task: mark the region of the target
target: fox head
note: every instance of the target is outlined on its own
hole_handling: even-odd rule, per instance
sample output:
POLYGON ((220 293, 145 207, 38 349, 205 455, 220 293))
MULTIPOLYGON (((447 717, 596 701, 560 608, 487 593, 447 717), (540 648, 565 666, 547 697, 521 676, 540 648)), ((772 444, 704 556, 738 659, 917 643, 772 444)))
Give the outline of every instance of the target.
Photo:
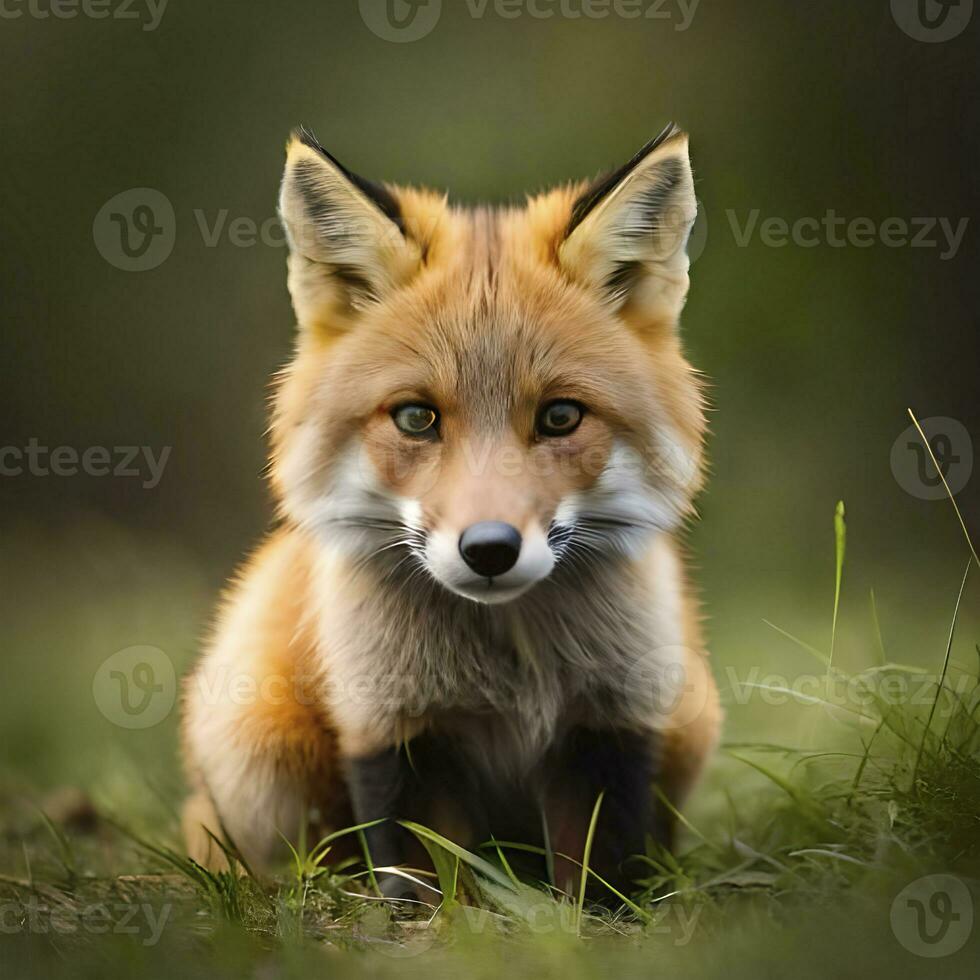
POLYGON ((285 517, 364 561, 411 578, 410 567, 454 593, 482 603, 507 602, 565 568, 621 560, 642 550, 657 532, 674 530, 686 517, 701 481, 704 422, 700 387, 681 350, 677 322, 689 288, 686 243, 697 209, 686 136, 669 127, 624 166, 593 183, 567 186, 529 199, 523 207, 465 210, 430 192, 372 183, 348 171, 304 129, 289 141, 279 207, 289 244, 288 284, 299 328, 296 356, 279 385, 273 431, 273 480, 285 517))

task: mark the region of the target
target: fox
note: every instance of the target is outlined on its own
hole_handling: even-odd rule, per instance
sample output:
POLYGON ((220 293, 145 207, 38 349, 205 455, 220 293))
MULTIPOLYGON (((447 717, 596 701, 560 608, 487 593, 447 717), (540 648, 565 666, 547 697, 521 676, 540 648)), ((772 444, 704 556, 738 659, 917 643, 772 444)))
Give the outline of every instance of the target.
POLYGON ((721 712, 683 542, 705 476, 706 386, 684 355, 679 319, 690 286, 687 243, 698 208, 686 134, 670 124, 622 166, 593 180, 559 186, 517 204, 464 207, 433 191, 367 180, 345 167, 304 127, 289 136, 278 206, 288 245, 287 282, 296 323, 294 355, 273 386, 269 474, 277 521, 229 586, 200 659, 183 684, 181 741, 189 790, 181 819, 188 855, 207 868, 227 867, 230 854, 259 868, 274 868, 288 840, 357 826, 384 897, 424 899, 422 877, 397 872, 425 861, 409 820, 473 849, 490 840, 526 842, 551 855, 553 885, 570 888, 589 839, 591 869, 618 890, 632 887, 649 846, 672 848, 677 819, 719 739, 721 712))

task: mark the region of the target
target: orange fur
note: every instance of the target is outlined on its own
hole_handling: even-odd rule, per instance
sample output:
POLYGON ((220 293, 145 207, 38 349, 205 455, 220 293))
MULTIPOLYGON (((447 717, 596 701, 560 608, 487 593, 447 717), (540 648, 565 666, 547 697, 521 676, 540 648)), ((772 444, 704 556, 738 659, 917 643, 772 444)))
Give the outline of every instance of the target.
MULTIPOLYGON (((656 536, 626 548, 615 573, 599 580, 626 626, 647 616, 660 661, 682 665, 684 687, 670 710, 638 720, 633 706, 623 722, 663 736, 664 788, 678 805, 686 798, 717 740, 721 715, 691 597, 671 535, 690 514, 702 481, 704 421, 701 386, 684 356, 676 326, 688 283, 683 241, 693 215, 686 138, 673 136, 655 147, 570 233, 572 215, 586 185, 568 186, 531 199, 524 208, 466 211, 429 192, 393 187, 384 191, 397 205, 400 221, 389 220, 387 198, 371 201, 317 146, 299 138, 289 144, 281 207, 291 243, 289 283, 300 328, 295 358, 279 379, 273 420, 271 477, 283 522, 246 565, 222 606, 213 639, 185 688, 183 744, 193 794, 184 812, 190 854, 204 864, 222 861, 203 829, 228 834, 251 860, 272 860, 278 832, 293 836, 311 812, 329 826, 352 819, 340 758, 367 755, 444 720, 435 708, 410 717, 358 683, 386 684, 381 643, 392 644, 392 671, 401 670, 396 655, 439 609, 443 625, 424 644, 429 659, 449 628, 476 637, 474 610, 449 603, 456 537, 475 521, 507 521, 544 555, 547 530, 575 503, 606 492, 610 506, 638 506, 656 536), (354 547, 333 542, 331 529, 356 499, 402 510, 412 531, 447 543, 440 563, 429 554, 428 599, 395 599, 387 573, 354 547), (617 237, 621 225, 635 225, 664 173, 683 225, 674 238, 665 219, 650 247, 638 235, 617 237), (551 399, 570 399, 588 408, 579 428, 565 437, 544 440, 536 435, 538 412, 551 399), (391 409, 406 402, 438 406, 440 439, 409 439, 392 424, 391 409), (628 451, 644 462, 640 473, 621 472, 628 451), (324 207, 308 214, 312 194, 324 207)), ((541 564, 538 583, 499 621, 516 649, 533 661, 544 607, 575 638, 590 631, 589 611, 541 564)), ((433 801, 446 820, 457 819, 450 801, 433 801)), ((560 698, 562 686, 555 678, 546 696, 560 698)))

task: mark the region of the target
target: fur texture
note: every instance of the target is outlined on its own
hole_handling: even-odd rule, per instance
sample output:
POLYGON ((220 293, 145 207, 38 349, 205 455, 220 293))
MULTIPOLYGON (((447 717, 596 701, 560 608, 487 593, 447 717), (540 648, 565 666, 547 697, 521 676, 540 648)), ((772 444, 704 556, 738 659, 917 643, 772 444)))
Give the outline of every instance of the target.
POLYGON ((567 786, 601 786, 604 772, 622 786, 619 813, 652 813, 651 800, 634 798, 647 766, 677 806, 683 801, 717 739, 720 713, 674 534, 690 515, 702 477, 703 406, 700 385, 682 353, 676 324, 688 289, 685 244, 696 209, 685 135, 666 131, 610 179, 555 190, 510 210, 463 210, 428 192, 375 185, 353 175, 303 131, 289 142, 280 206, 290 243, 289 284, 299 326, 296 356, 279 382, 272 434, 272 477, 283 520, 228 592, 213 639, 185 688, 184 746, 194 793, 184 814, 189 847, 201 862, 219 861, 205 828, 228 835, 252 862, 274 860, 279 832, 293 837, 307 818, 331 827, 349 819, 410 816, 476 835, 472 811, 441 784, 402 798, 394 748, 443 738, 491 799, 542 811, 576 840, 590 809, 567 786), (474 573, 459 551, 460 534, 483 520, 505 522, 520 532, 520 555, 510 570, 488 579, 474 573), (577 406, 578 426, 558 436, 543 434, 541 412, 556 401, 577 406), (394 419, 404 405, 423 405, 439 421, 420 436, 400 430, 394 419), (594 745, 597 770, 573 777, 577 745, 594 745), (367 815, 349 790, 362 785, 391 812, 367 815), (613 766, 617 746, 643 762, 613 766))

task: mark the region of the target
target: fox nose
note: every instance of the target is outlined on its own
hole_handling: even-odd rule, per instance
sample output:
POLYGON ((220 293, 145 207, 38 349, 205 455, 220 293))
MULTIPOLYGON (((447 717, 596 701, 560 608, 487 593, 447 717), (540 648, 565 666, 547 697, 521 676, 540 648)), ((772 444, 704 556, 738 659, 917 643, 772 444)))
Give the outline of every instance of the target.
POLYGON ((497 521, 484 521, 472 525, 465 529, 459 538, 459 550, 465 562, 474 572, 483 577, 490 578, 504 574, 515 565, 519 557, 522 541, 520 532, 510 524, 497 521))

